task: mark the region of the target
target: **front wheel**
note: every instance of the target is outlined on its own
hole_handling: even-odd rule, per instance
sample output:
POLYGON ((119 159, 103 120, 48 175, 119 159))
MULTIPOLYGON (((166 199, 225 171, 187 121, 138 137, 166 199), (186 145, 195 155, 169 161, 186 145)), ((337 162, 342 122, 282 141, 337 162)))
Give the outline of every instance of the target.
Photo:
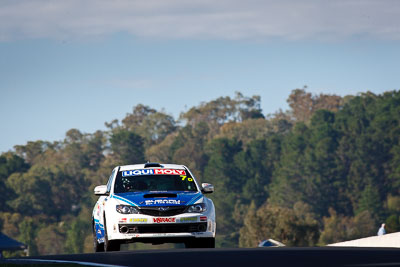
POLYGON ((96 227, 95 223, 93 223, 93 239, 94 251, 97 252, 103 252, 104 250, 104 243, 99 243, 97 238, 96 227))
POLYGON ((118 241, 114 240, 108 240, 107 228, 106 223, 106 219, 104 214, 104 251, 108 252, 109 251, 119 251, 120 249, 120 244, 118 241))

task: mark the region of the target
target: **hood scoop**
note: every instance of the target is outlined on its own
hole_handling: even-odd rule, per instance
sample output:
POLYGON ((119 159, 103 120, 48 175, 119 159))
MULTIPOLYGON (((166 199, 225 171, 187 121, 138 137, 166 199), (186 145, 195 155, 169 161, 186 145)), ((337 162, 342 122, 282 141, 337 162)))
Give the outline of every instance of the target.
POLYGON ((167 193, 156 193, 152 194, 146 194, 142 196, 145 198, 176 198, 177 196, 177 194, 167 193))

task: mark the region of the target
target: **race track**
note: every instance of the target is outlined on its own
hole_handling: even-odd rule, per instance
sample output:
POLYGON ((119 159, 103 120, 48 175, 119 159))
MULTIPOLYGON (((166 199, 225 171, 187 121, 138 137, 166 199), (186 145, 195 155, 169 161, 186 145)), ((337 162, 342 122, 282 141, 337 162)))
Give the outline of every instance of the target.
POLYGON ((308 248, 291 248, 282 247, 278 248, 231 249, 182 249, 110 252, 106 253, 66 255, 56 255, 32 257, 24 258, 16 261, 6 260, 10 263, 38 263, 37 260, 43 263, 72 262, 88 265, 101 266, 111 265, 124 266, 155 266, 159 267, 172 266, 176 267, 217 266, 240 266, 244 267, 257 266, 400 266, 400 249, 388 248, 348 248, 330 247, 308 248))

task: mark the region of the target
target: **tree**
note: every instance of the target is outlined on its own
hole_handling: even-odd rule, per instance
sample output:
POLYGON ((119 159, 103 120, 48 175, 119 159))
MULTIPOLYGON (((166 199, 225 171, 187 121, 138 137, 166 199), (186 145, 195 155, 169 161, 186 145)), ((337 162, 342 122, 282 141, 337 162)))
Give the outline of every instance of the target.
POLYGON ((287 101, 291 109, 291 112, 294 118, 298 121, 307 122, 317 110, 321 110, 322 109, 337 112, 343 103, 342 98, 336 95, 329 95, 321 94, 318 96, 314 96, 310 93, 306 93, 307 85, 302 89, 294 89, 287 100, 287 101))
POLYGON ((73 221, 66 232, 66 240, 65 244, 66 250, 69 253, 75 253, 75 254, 84 252, 84 247, 85 239, 87 235, 91 234, 91 230, 90 232, 91 226, 90 221, 88 220, 83 221, 83 220, 78 219, 73 221))
POLYGON ((37 141, 30 141, 25 145, 17 145, 14 147, 16 151, 16 154, 24 159, 27 163, 32 165, 38 161, 40 161, 40 157, 47 149, 52 148, 52 143, 39 140, 37 141))
POLYGON ((240 230, 239 246, 242 247, 256 247, 264 237, 260 235, 260 228, 262 227, 258 219, 256 206, 254 202, 252 202, 250 206, 248 208, 247 214, 246 214, 243 226, 240 230))
POLYGON ((119 129, 113 132, 110 140, 113 153, 113 157, 115 158, 117 163, 121 165, 130 164, 134 164, 141 163, 145 161, 144 157, 143 140, 141 137, 133 132, 121 129, 119 129))
POLYGON ((245 97, 237 91, 234 99, 227 97, 221 97, 207 103, 203 103, 197 107, 193 107, 188 111, 180 115, 180 119, 185 121, 187 125, 194 127, 197 124, 201 122, 206 122, 210 128, 209 137, 213 137, 219 132, 219 128, 225 123, 230 122, 240 122, 249 119, 255 119, 264 117, 261 111, 260 102, 261 100, 259 96, 245 97))
POLYGON ((271 183, 269 186, 269 203, 276 205, 289 208, 293 206, 297 202, 306 200, 305 188, 306 184, 306 179, 310 176, 305 165, 308 142, 310 132, 306 125, 302 123, 297 123, 291 132, 283 138, 281 148, 281 156, 272 175, 271 183))
POLYGON ((319 237, 319 225, 314 214, 311 213, 309 206, 301 202, 295 204, 293 208, 286 208, 266 203, 259 208, 254 215, 253 209, 250 209, 248 215, 245 220, 244 226, 240 231, 240 239, 239 243, 241 247, 255 246, 259 241, 271 238, 279 241, 289 246, 311 246, 315 245, 319 237))
POLYGON ((253 201, 256 205, 257 208, 266 201, 268 197, 268 190, 267 188, 271 181, 274 169, 279 160, 280 150, 280 140, 271 136, 271 137, 266 140, 254 140, 249 144, 245 150, 241 151, 235 156, 234 163, 240 171, 240 175, 244 183, 242 186, 242 191, 241 195, 242 199, 245 203, 249 203, 253 201))
POLYGON ((151 147, 147 148, 145 152, 146 154, 145 158, 152 162, 172 162, 172 158, 173 156, 171 147, 175 140, 178 134, 179 133, 175 132, 169 135, 162 141, 158 144, 152 145, 151 147))
POLYGON ((321 234, 319 243, 322 245, 330 244, 366 237, 376 234, 376 221, 372 217, 370 212, 366 210, 360 213, 354 217, 349 217, 337 214, 335 210, 331 209, 329 211, 330 216, 323 218, 324 229, 321 234))
POLYGON ((126 129, 134 132, 142 137, 147 145, 157 144, 164 140, 166 136, 175 131, 177 127, 174 119, 172 116, 168 115, 163 112, 159 112, 147 106, 140 104, 133 108, 133 112, 129 114, 122 120, 123 126, 126 129))
POLYGON ((191 169, 195 170, 197 174, 201 175, 207 162, 208 158, 204 150, 207 140, 207 136, 209 129, 207 123, 201 122, 193 127, 189 125, 186 126, 181 129, 172 144, 170 149, 171 153, 171 157, 173 162, 179 162, 182 164, 187 165, 191 169))
POLYGON ((381 206, 382 201, 380 200, 380 196, 376 186, 372 185, 367 185, 362 193, 358 203, 358 208, 356 212, 356 214, 360 213, 367 210, 368 211, 372 214, 373 214, 376 219, 384 217, 383 216, 383 210, 381 206))
POLYGON ((6 185, 6 181, 9 176, 14 173, 22 173, 28 171, 29 165, 25 163, 24 159, 10 152, 1 155, 0 158, 0 203, 1 203, 0 207, 0 211, 6 211, 10 209, 6 202, 11 199, 15 197, 15 192, 11 188, 6 185))
POLYGON ((79 204, 80 198, 86 190, 88 185, 83 181, 76 177, 69 176, 64 172, 60 166, 53 166, 45 167, 34 165, 28 172, 23 174, 17 173, 12 174, 7 180, 7 184, 18 196, 8 203, 15 210, 25 215, 32 216, 42 214, 58 219, 65 214, 66 211, 70 212, 73 205, 79 204))
POLYGON ((307 149, 305 150, 303 163, 307 177, 304 182, 304 190, 305 196, 304 201, 313 207, 314 212, 321 215, 327 215, 330 207, 337 209, 337 206, 343 204, 344 200, 341 199, 339 189, 346 186, 346 180, 338 174, 336 157, 336 153, 338 145, 339 133, 334 129, 335 114, 326 110, 317 110, 311 119, 309 127, 309 138, 307 141, 307 149))
MULTIPOLYGON (((213 200, 215 204, 217 217, 218 230, 222 238, 225 234, 225 238, 228 239, 227 235, 229 235, 233 232, 238 231, 233 216, 235 204, 241 197, 242 188, 245 182, 241 176, 239 171, 233 162, 236 154, 242 150, 241 143, 230 139, 221 138, 212 140, 207 146, 207 154, 209 158, 207 165, 204 172, 204 181, 211 183, 215 186, 216 192, 210 196, 213 200)), ((237 240, 224 240, 231 246, 237 244, 237 240)))
POLYGON ((37 245, 38 249, 40 255, 57 254, 62 254, 65 250, 65 234, 61 226, 56 224, 52 224, 40 229, 35 240, 37 245))
POLYGON ((36 245, 35 238, 37 231, 38 226, 37 225, 32 217, 25 217, 23 221, 17 226, 19 226, 20 234, 20 238, 19 240, 24 243, 28 246, 28 252, 29 256, 37 255, 38 253, 38 249, 36 245))

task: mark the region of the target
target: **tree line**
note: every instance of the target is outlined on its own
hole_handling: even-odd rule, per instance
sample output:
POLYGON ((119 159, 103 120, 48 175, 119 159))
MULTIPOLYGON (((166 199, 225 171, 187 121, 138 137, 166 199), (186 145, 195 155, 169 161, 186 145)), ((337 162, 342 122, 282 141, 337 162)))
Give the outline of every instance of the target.
POLYGON ((391 91, 378 95, 369 92, 345 97, 323 94, 313 95, 305 88, 293 90, 288 98, 289 110, 267 115, 262 113, 260 96, 247 97, 238 92, 234 97, 221 97, 191 108, 176 120, 167 113, 139 104, 121 120, 106 122, 107 130, 88 134, 75 129, 68 130, 64 140, 53 142, 38 140, 15 146, 13 150, 0 155, 0 228, 2 232, 29 245, 30 255, 92 252, 91 212, 96 199, 92 192, 94 187, 105 183, 113 167, 117 165, 141 163, 147 160, 156 162, 186 164, 200 181, 214 184, 216 192, 210 196, 215 203, 217 218, 217 247, 255 247, 260 240, 268 238, 276 239, 290 246, 314 246, 374 235, 382 222, 386 222, 388 232, 400 231, 400 91, 391 91))

